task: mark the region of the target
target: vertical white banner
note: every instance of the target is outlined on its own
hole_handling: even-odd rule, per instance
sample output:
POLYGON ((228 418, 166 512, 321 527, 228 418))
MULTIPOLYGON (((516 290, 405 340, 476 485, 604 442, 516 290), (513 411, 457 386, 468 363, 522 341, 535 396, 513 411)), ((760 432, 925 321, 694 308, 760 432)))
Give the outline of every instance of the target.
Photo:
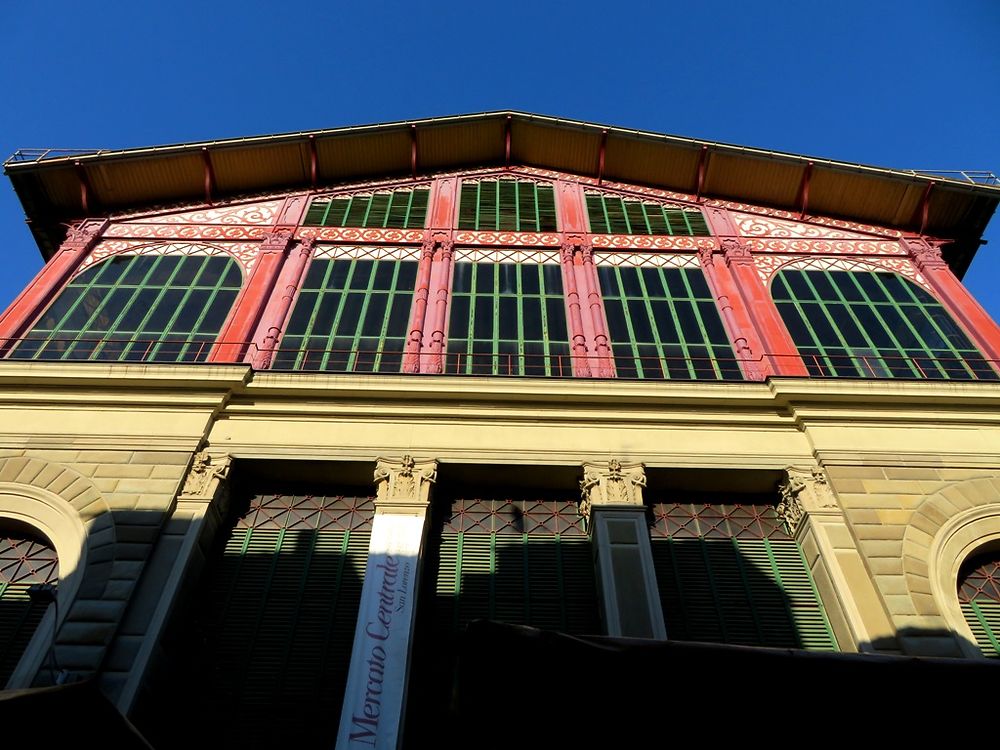
POLYGON ((423 515, 376 514, 373 523, 369 552, 336 748, 343 750, 361 748, 396 749, 403 718, 404 696, 409 649, 413 625, 417 565, 425 520, 423 515))

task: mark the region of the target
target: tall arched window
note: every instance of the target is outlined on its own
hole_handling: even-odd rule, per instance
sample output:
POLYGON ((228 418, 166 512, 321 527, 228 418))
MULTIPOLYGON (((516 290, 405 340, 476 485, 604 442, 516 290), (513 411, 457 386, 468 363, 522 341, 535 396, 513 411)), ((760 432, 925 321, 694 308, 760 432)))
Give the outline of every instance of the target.
POLYGON ((998 376, 941 304, 921 287, 893 273, 885 272, 787 269, 776 275, 772 287, 772 294, 784 321, 810 373, 817 376, 893 378, 972 379, 996 380, 998 376))
POLYGON ((1000 549, 971 556, 961 567, 958 580, 958 595, 962 611, 983 654, 992 658, 1000 658, 1000 549))
POLYGON ((188 255, 117 255, 92 266, 72 279, 34 325, 24 341, 10 355, 18 359, 170 362, 197 362, 205 360, 227 317, 241 286, 242 278, 238 263, 228 256, 188 255))
POLYGON ((51 597, 32 597, 29 591, 32 586, 54 586, 58 581, 58 558, 52 546, 39 535, 26 530, 0 530, 0 690, 6 685, 47 609, 51 597))

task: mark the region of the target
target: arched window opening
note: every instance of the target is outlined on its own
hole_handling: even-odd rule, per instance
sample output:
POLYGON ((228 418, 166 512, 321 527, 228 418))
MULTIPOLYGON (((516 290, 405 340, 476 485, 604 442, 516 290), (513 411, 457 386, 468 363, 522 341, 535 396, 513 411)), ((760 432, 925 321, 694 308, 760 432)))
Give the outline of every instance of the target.
POLYGON ((8 528, 0 531, 0 690, 8 682, 48 607, 58 581, 58 557, 52 545, 40 535, 26 528, 8 528), (49 596, 37 596, 38 587, 47 587, 49 596))
POLYGON ((984 655, 991 658, 1000 658, 1000 548, 977 554, 966 560, 961 567, 958 579, 958 596, 963 614, 974 635, 977 644, 984 655))
POLYGON ((72 280, 45 311, 22 342, 13 351, 10 357, 20 359, 152 362, 200 362, 206 359, 241 287, 242 275, 235 260, 227 256, 143 255, 116 255, 87 269, 72 280))
POLYGON ((997 380, 997 375, 940 302, 919 286, 896 274, 885 272, 787 269, 776 275, 771 294, 810 374, 821 377, 840 377, 997 380))

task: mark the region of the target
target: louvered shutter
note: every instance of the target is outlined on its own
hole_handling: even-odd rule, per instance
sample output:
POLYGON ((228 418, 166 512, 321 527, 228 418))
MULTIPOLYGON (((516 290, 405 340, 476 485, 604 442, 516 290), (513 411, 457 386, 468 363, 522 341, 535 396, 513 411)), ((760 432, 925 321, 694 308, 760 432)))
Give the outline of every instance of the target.
POLYGON ((770 506, 663 503, 655 505, 651 540, 656 576, 669 639, 836 651, 837 645, 804 558, 795 541, 788 536, 770 506))
POLYGON ((963 565, 959 575, 958 596, 964 616, 983 655, 990 658, 1000 658, 1000 554, 993 552, 971 558, 963 565))
POLYGON ((55 551, 45 542, 18 534, 0 534, 0 690, 6 685, 48 608, 48 603, 32 601, 28 593, 29 588, 36 584, 56 584, 58 580, 58 563, 55 551))

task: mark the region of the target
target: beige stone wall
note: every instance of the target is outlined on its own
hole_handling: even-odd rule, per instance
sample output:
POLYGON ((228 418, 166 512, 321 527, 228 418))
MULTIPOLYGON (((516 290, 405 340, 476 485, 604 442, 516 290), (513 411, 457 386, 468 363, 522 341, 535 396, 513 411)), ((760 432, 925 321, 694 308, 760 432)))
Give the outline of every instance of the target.
MULTIPOLYGON (((630 382, 259 373, 233 366, 151 366, 0 362, 0 519, 7 505, 44 508, 67 519, 66 543, 80 546, 82 573, 67 577, 57 653, 60 666, 84 674, 100 673, 104 689, 126 709, 134 699, 185 576, 197 565, 205 536, 214 530, 213 496, 190 492, 177 498, 194 455, 205 446, 215 456, 257 460, 374 461, 379 456, 416 455, 446 463, 580 467, 585 462, 642 462, 650 469, 723 469, 776 472, 795 466, 806 472, 825 467, 833 500, 808 514, 798 536, 843 649, 974 656, 952 632, 966 637, 954 597, 956 566, 976 545, 1000 535, 1000 511, 992 513, 1000 488, 1000 386, 984 383, 920 383, 775 380, 764 383, 644 383, 630 382)), ((39 664, 46 644, 38 637, 32 657, 39 664)))

